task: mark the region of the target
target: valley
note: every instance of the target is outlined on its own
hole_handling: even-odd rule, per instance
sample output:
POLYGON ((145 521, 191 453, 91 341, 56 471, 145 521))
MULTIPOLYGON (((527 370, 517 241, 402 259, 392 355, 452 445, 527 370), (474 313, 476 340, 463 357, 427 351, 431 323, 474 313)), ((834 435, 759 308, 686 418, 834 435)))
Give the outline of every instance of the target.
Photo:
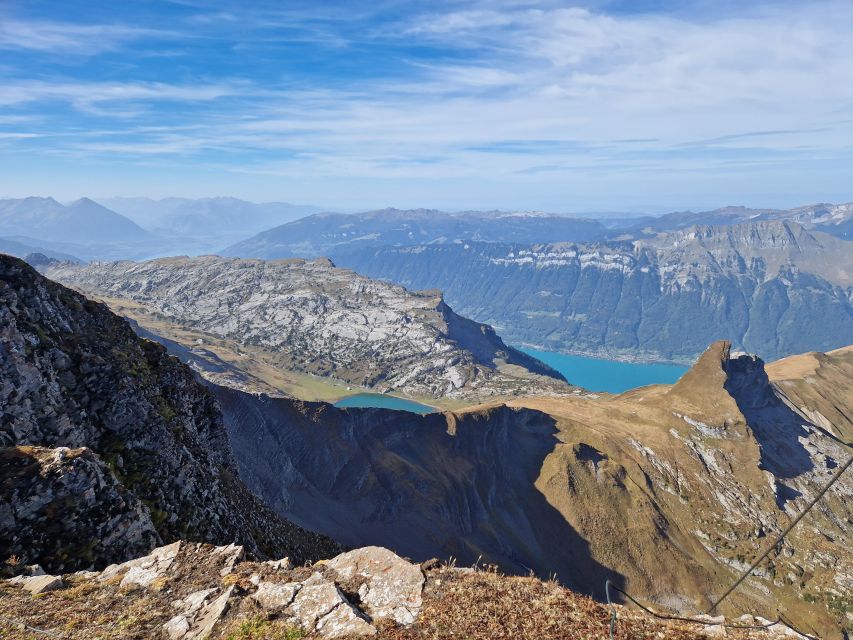
POLYGON ((712 340, 730 338, 737 349, 757 353, 769 360, 813 350, 828 350, 853 343, 853 253, 848 242, 818 231, 809 231, 793 222, 771 221, 721 227, 694 227, 645 239, 586 245, 570 243, 528 245, 474 242, 388 247, 332 252, 335 261, 366 275, 417 288, 428 286, 440 288, 457 311, 492 326, 509 342, 547 350, 603 358, 688 363, 712 340))

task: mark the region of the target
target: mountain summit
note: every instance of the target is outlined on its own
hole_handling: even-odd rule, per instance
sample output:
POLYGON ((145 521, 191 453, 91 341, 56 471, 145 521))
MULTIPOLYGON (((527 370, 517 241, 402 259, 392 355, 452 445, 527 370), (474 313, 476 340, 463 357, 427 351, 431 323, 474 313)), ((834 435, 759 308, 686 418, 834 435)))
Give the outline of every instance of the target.
POLYGON ((149 239, 149 234, 129 219, 87 198, 82 198, 65 206, 50 198, 26 198, 18 200, 0 200, 0 236, 23 237, 52 242, 90 245, 115 242, 139 242, 149 239))

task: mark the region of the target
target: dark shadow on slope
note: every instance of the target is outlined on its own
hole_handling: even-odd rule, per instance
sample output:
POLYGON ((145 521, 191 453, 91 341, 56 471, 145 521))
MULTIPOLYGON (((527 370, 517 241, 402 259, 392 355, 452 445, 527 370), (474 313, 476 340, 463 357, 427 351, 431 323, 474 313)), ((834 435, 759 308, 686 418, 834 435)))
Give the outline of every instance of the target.
POLYGON ((811 470, 814 466, 811 457, 799 438, 809 436, 805 426, 813 427, 782 401, 768 379, 762 360, 754 356, 742 355, 727 361, 725 365, 727 375, 724 387, 736 402, 739 409, 746 419, 760 446, 760 467, 771 472, 778 478, 793 478, 811 470))
POLYGON ((449 414, 417 415, 379 409, 337 409, 328 404, 264 398, 214 386, 222 410, 243 481, 279 513, 308 528, 327 534, 348 546, 383 545, 416 561, 455 558, 459 566, 497 564, 506 572, 521 574, 532 572, 544 578, 556 575, 562 584, 602 599, 605 579, 624 586, 624 577, 593 560, 588 544, 534 486, 544 460, 558 444, 554 419, 541 412, 502 407, 457 417, 449 414))

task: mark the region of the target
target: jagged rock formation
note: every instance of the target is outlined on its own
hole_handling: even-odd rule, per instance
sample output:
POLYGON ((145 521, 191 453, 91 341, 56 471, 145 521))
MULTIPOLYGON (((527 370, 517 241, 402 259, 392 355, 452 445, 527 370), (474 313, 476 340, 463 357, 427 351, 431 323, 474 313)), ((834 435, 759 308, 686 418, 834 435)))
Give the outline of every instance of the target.
POLYGON ((724 227, 698 226, 642 240, 587 245, 470 243, 373 248, 354 252, 333 252, 330 256, 342 265, 374 278, 385 278, 411 288, 438 287, 458 312, 495 327, 504 337, 516 343, 536 345, 546 349, 608 356, 689 361, 714 339, 729 338, 736 348, 756 353, 769 360, 805 351, 830 349, 853 343, 853 251, 849 242, 789 222, 769 221, 724 227))
MULTIPOLYGON (((459 637, 480 640, 505 640, 534 637, 543 640, 606 636, 610 619, 609 609, 552 583, 448 566, 435 562, 419 567, 380 547, 360 548, 321 564, 296 568, 286 559, 264 563, 242 561, 242 548, 180 542, 99 572, 80 572, 63 576, 43 575, 0 581, 0 633, 10 640, 56 635, 71 640, 87 640, 107 634, 115 640, 161 637, 170 640, 226 639, 231 640, 376 637, 391 640, 435 640, 459 637)), ((767 629, 724 632, 725 618, 706 618, 706 624, 664 623, 617 606, 619 637, 689 639, 726 636, 742 639, 802 638, 787 627, 748 615, 731 623, 739 625, 767 625, 767 629)))
POLYGON ((335 551, 337 545, 283 521, 256 500, 238 479, 222 420, 213 396, 195 378, 192 372, 157 344, 137 338, 129 326, 105 307, 42 277, 25 262, 0 255, 0 458, 0 562, 12 556, 26 565, 35 561, 51 571, 97 566, 129 557, 158 543, 184 538, 217 542, 241 542, 254 554, 290 555, 295 558, 317 558, 335 551))
POLYGON ((192 259, 178 258, 136 263, 128 262, 54 266, 45 271, 51 277, 89 293, 132 302, 144 308, 137 320, 148 329, 159 334, 157 321, 165 321, 212 336, 230 339, 247 348, 256 348, 276 369, 326 376, 380 392, 393 391, 428 397, 463 397, 570 391, 560 375, 539 361, 505 345, 490 327, 459 317, 444 302, 438 292, 413 292, 333 267, 327 260, 310 261, 296 260, 270 262, 209 257, 192 259))
MULTIPOLYGON (((663 607, 691 614, 705 610, 850 455, 836 439, 802 413, 766 375, 761 361, 751 356, 731 356, 727 342, 711 346, 677 385, 640 388, 622 395, 519 399, 509 404, 428 416, 402 415, 377 409, 339 410, 328 405, 254 396, 230 389, 216 389, 242 477, 252 489, 287 517, 354 545, 381 544, 416 559, 453 556, 465 563, 490 562, 519 573, 557 574, 563 583, 601 598, 606 577, 663 607)), ((853 586, 850 521, 853 517, 853 475, 842 478, 820 504, 723 607, 730 616, 751 610, 771 618, 776 609, 832 637, 850 623, 853 586)), ((849 384, 821 390, 841 407, 849 388, 849 384)))
POLYGON ((161 542, 149 510, 134 493, 127 491, 104 463, 90 449, 49 448, 21 446, 0 449, 0 474, 3 502, 0 506, 0 554, 4 560, 12 556, 31 562, 39 562, 50 568, 86 566, 144 553, 161 542))

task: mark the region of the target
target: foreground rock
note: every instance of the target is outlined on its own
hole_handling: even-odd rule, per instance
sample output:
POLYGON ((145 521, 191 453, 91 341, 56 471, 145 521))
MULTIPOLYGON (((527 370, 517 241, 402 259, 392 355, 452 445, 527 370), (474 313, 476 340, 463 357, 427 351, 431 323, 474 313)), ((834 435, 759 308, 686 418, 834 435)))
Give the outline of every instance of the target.
MULTIPOLYGON (((556 585, 531 578, 513 578, 490 572, 455 569, 435 561, 425 571, 384 548, 374 547, 354 550, 310 567, 293 568, 288 561, 273 563, 233 561, 240 547, 215 547, 197 543, 177 542, 143 556, 98 572, 82 572, 61 576, 26 576, 0 582, 0 638, 15 640, 45 635, 77 640, 105 637, 115 640, 158 638, 165 640, 237 640, 376 637, 397 640, 468 638, 480 640, 595 638, 605 637, 610 618, 610 609, 556 585)), ((668 625, 618 606, 618 637, 677 639, 716 637, 725 619, 711 619, 695 625, 668 625)), ((727 638, 784 638, 792 630, 783 627, 759 631, 724 630, 727 638)), ((750 617, 734 622, 741 625, 767 623, 750 617)))
POLYGON ((358 592, 361 602, 373 619, 391 619, 401 624, 410 624, 415 621, 422 604, 421 595, 425 578, 419 568, 405 561, 386 549, 373 546, 344 553, 328 562, 326 566, 335 571, 345 579, 361 581, 358 592))

